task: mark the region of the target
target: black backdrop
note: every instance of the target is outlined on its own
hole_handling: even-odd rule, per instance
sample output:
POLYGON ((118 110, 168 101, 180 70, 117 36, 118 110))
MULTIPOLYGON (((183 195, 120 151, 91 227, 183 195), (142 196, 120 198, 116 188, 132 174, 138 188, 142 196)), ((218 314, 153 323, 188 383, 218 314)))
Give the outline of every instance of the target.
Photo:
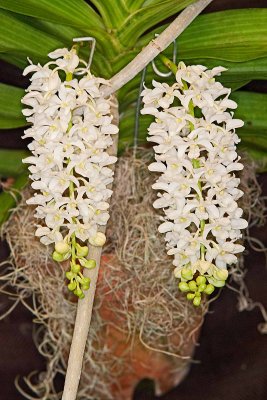
MULTIPOLYGON (((267 400, 267 336, 261 335, 257 330, 258 323, 263 322, 259 310, 239 313, 236 308, 237 300, 234 293, 226 289, 222 293, 219 299, 212 304, 210 312, 206 317, 195 356, 197 363, 193 364, 187 377, 181 385, 161 398, 165 400, 267 400)), ((18 306, 13 313, 0 323, 0 400, 21 400, 22 396, 15 389, 14 380, 17 375, 23 376, 34 370, 41 370, 45 368, 44 361, 36 349, 32 340, 32 315, 23 306, 18 306)), ((266 288, 267 274, 264 255, 248 249, 246 259, 246 266, 248 270, 246 279, 252 298, 263 303, 267 307, 267 292, 266 288)), ((205 12, 234 8, 257 7, 267 7, 267 0, 214 0, 205 12)), ((0 66, 0 74, 2 82, 25 87, 27 80, 21 76, 21 72, 16 68, 1 61, 0 66)), ((0 132, 0 148, 25 148, 25 142, 20 139, 21 129, 0 132)), ((134 396, 134 400, 154 400, 153 383, 145 381, 138 385, 134 396)), ((267 82, 258 81, 249 83, 245 89, 263 92, 267 92, 267 82)), ((254 229, 253 234, 267 245, 266 232, 266 227, 254 229)), ((9 301, 3 294, 0 298, 0 314, 8 307, 9 301)), ((8 250, 6 244, 2 243, 0 247, 0 262, 8 256, 8 250)), ((267 173, 259 178, 264 191, 267 196, 267 173)), ((60 378, 57 383, 58 388, 62 387, 63 382, 60 378)))

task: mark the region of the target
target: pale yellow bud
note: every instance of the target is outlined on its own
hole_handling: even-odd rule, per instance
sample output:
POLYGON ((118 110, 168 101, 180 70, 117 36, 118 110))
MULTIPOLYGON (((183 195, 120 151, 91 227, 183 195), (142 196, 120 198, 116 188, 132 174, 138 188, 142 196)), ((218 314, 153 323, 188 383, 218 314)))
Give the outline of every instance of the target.
POLYGON ((214 275, 216 279, 221 280, 226 280, 228 277, 228 270, 226 269, 220 269, 215 271, 214 270, 214 275))
POLYGON ((194 264, 193 269, 196 270, 197 270, 202 274, 206 273, 210 268, 214 267, 214 266, 211 262, 204 260, 199 260, 194 264))
POLYGON ((106 240, 106 235, 101 232, 97 232, 95 236, 94 236, 89 239, 89 243, 94 246, 101 247, 105 244, 106 240))
POLYGON ((70 247, 69 246, 66 242, 62 241, 55 243, 55 249, 57 253, 61 254, 65 254, 69 251, 70 247))

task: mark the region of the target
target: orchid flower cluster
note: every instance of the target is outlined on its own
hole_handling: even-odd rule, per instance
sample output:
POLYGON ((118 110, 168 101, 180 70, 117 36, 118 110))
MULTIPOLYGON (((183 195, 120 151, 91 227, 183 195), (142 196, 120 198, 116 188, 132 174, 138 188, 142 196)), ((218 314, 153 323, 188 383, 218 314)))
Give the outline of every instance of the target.
POLYGON ((155 171, 161 174, 152 188, 159 190, 157 199, 153 205, 156 209, 163 209, 162 223, 158 231, 165 234, 167 253, 174 256, 173 263, 175 267, 173 275, 180 280, 178 286, 182 292, 187 292, 187 297, 196 306, 200 306, 202 293, 211 294, 215 288, 224 286, 228 273, 227 267, 237 262, 237 253, 243 252, 244 248, 239 242, 242 236, 240 231, 248 226, 247 221, 242 218, 242 210, 236 202, 244 194, 238 187, 240 180, 235 174, 243 168, 236 150, 236 144, 240 141, 235 132, 236 128, 243 126, 243 121, 234 118, 231 110, 236 108, 237 104, 229 98, 231 90, 225 87, 214 78, 226 69, 219 66, 210 70, 201 65, 187 66, 181 62, 176 69, 176 81, 171 87, 166 83, 153 82, 153 89, 145 88, 142 92, 144 107, 141 114, 149 114, 155 117, 148 130, 148 140, 157 144, 154 148, 156 161, 149 166, 149 171, 155 171))
POLYGON ((22 101, 28 107, 22 111, 31 127, 25 131, 24 138, 33 138, 28 146, 33 155, 22 161, 31 164, 29 168, 32 188, 37 191, 26 203, 36 205, 36 218, 44 222, 37 226, 36 234, 44 245, 54 244, 53 260, 61 262, 70 258, 70 270, 65 274, 69 280, 68 288, 81 298, 85 296, 83 291, 89 288, 90 280, 82 275, 82 267, 91 268, 95 267, 95 260, 87 259, 88 247, 82 244, 88 240, 92 246, 102 246, 105 242, 105 235, 98 231, 98 226, 106 225, 109 217, 107 201, 113 192, 107 187, 113 180, 113 172, 110 166, 116 162, 116 157, 108 155, 107 149, 113 144, 112 136, 118 132, 118 128, 112 122, 110 111, 110 102, 101 95, 101 89, 107 82, 103 79, 95 77, 84 66, 85 62, 79 59, 75 45, 70 51, 66 48, 56 50, 48 55, 52 60, 43 66, 30 63, 24 71, 24 75, 32 73, 31 82, 22 101), (76 73, 83 76, 79 81, 75 76, 76 73))

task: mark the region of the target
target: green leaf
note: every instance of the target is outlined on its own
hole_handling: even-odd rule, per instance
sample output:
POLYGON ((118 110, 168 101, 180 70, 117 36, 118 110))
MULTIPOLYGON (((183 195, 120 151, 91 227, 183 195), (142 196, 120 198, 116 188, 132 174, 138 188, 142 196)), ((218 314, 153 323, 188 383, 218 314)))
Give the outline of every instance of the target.
POLYGON ((24 69, 28 63, 24 55, 15 54, 9 53, 1 53, 0 51, 0 59, 16 66, 20 68, 20 69, 24 69))
POLYGON ((25 0, 21 1, 13 0, 1 0, 0 7, 1 8, 21 14, 28 15, 33 17, 67 25, 86 28, 89 26, 92 27, 103 28, 103 24, 99 15, 83 0, 25 0))
MULTIPOLYGON (((113 71, 109 59, 113 58, 120 52, 121 48, 116 38, 105 31, 101 31, 94 28, 88 29, 79 28, 38 20, 34 18, 0 10, 2 17, 3 23, 0 27, 0 46, 1 58, 18 66, 23 69, 27 64, 26 57, 30 56, 33 62, 47 63, 47 55, 50 51, 60 47, 71 47, 73 43, 73 38, 88 36, 93 36, 97 39, 96 50, 93 60, 92 71, 107 77, 112 77, 113 71), (10 36, 11 26, 16 26, 16 29, 12 30, 12 34, 10 36), (38 41, 35 40, 38 36, 38 41)), ((81 49, 80 54, 84 59, 88 59, 90 49, 88 43, 84 41, 84 45, 81 49)))
POLYGON ((182 0, 178 1, 168 0, 164 0, 159 2, 155 5, 151 5, 143 7, 138 10, 132 14, 127 18, 122 26, 118 31, 118 37, 121 43, 125 46, 130 47, 134 45, 138 37, 139 37, 145 32, 164 20, 174 15, 190 4, 191 4, 196 0, 182 0))
POLYGON ((238 130, 238 134, 241 138, 240 147, 250 153, 251 150, 255 151, 266 152, 267 157, 267 94, 256 93, 243 91, 232 93, 232 99, 236 101, 239 106, 235 112, 235 117, 243 120, 245 124, 242 128, 238 130))
POLYGON ((10 177, 10 176, 14 177, 19 175, 28 168, 27 167, 26 165, 22 163, 22 159, 27 157, 28 155, 29 157, 29 152, 25 150, 18 150, 0 149, 0 177, 10 177))
POLYGON ((130 13, 125 4, 125 0, 91 0, 91 1, 98 10, 101 16, 106 27, 106 28, 111 29, 113 28, 118 29, 123 23, 130 13))
MULTIPOLYGON (((256 9, 251 9, 229 10, 200 15, 189 26, 179 37, 177 41, 178 45, 178 59, 183 60, 200 58, 203 59, 212 59, 232 61, 246 61, 262 57, 266 57, 267 49, 267 8, 258 8, 256 9)), ((139 40, 138 45, 142 47, 158 33, 165 29, 167 25, 163 25, 145 35, 139 40)))
POLYGON ((145 4, 148 2, 144 0, 124 0, 127 8, 132 11, 138 10, 138 9, 142 7, 140 6, 147 5, 149 4, 145 4))
POLYGON ((13 185, 11 189, 8 190, 1 193, 0 194, 0 205, 1 203, 0 212, 0 225, 2 225, 9 217, 12 210, 16 205, 20 198, 20 192, 26 185, 28 181, 28 173, 24 172, 18 176, 13 185))
POLYGON ((21 112, 22 108, 21 99, 24 94, 24 90, 20 88, 0 83, 0 129, 5 129, 21 127, 26 125, 26 121, 24 117, 21 112))
POLYGON ((21 54, 27 56, 35 56, 37 60, 44 58, 50 51, 63 46, 62 42, 51 36, 15 18, 15 14, 0 10, 1 23, 0 26, 0 52, 13 52, 17 54, 21 54))
POLYGON ((222 59, 232 61, 247 61, 254 58, 266 56, 267 48, 267 9, 259 8, 254 9, 230 10, 202 15, 189 26, 182 34, 179 38, 178 43, 179 52, 182 58, 202 57, 222 59))

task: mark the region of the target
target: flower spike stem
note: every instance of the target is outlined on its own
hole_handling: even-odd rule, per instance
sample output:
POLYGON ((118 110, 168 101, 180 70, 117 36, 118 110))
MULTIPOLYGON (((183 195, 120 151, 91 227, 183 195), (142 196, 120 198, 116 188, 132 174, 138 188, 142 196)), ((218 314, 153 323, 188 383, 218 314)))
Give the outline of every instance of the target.
POLYGON ((157 56, 169 46, 190 24, 213 0, 199 0, 192 4, 182 11, 178 16, 157 38, 152 40, 132 61, 109 80, 110 86, 103 91, 103 96, 105 97, 115 92, 136 76, 140 72, 157 56))
MULTIPOLYGON (((90 279, 90 290, 84 291, 84 298, 78 300, 77 312, 76 317, 72 341, 70 350, 62 400, 76 400, 78 389, 82 368, 83 358, 92 315, 93 305, 101 258, 102 247, 89 245, 89 254, 91 259, 95 260, 96 264, 95 268, 89 269, 85 268, 83 273, 84 277, 90 279)), ((114 97, 114 105, 111 109, 111 113, 113 116, 113 122, 116 126, 119 121, 117 100, 116 103, 114 97)), ((113 135, 113 144, 108 151, 112 156, 117 154, 117 149, 118 135, 113 135)), ((98 231, 104 233, 106 226, 99 227, 98 231)))

